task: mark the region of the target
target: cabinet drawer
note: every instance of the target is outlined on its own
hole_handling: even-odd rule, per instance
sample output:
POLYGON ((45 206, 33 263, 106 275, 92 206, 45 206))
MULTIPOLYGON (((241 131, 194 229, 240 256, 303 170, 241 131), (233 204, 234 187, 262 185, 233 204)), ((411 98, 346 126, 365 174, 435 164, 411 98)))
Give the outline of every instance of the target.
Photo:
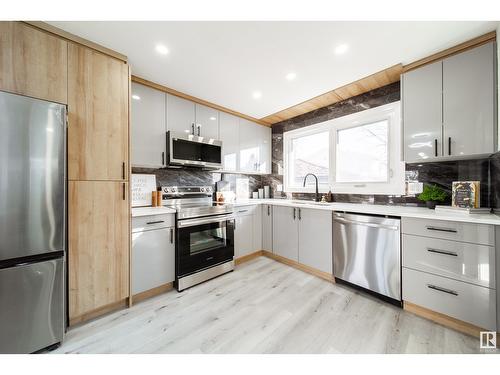
POLYGON ((467 282, 495 289, 495 248, 490 246, 472 244, 461 242, 409 235, 403 234, 403 245, 402 258, 404 267, 410 268, 467 282))
POLYGON ((248 205, 244 206, 234 207, 234 214, 241 216, 244 215, 253 215, 257 208, 258 207, 260 207, 257 205, 248 205))
POLYGON ((406 268, 403 268, 403 277, 402 282, 403 300, 429 309, 489 330, 496 331, 496 294, 495 290, 458 281, 406 268))
POLYGON ((155 215, 135 217, 132 218, 132 232, 154 229, 171 227, 175 226, 175 214, 161 214, 159 215, 155 215))
POLYGON ((402 218, 402 233, 451 240, 467 242, 480 244, 494 246, 494 225, 477 224, 438 220, 431 220, 411 218, 402 218))

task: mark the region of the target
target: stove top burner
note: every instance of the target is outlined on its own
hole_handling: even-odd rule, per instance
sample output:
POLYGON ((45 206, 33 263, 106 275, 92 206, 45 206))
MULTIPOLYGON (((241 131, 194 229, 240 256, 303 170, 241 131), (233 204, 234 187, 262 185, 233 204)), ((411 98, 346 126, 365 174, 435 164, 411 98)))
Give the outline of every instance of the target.
POLYGON ((214 203, 212 198, 213 190, 212 186, 192 186, 188 187, 184 186, 165 186, 161 188, 163 195, 163 205, 174 208, 177 212, 177 220, 233 213, 233 209, 232 205, 214 203))

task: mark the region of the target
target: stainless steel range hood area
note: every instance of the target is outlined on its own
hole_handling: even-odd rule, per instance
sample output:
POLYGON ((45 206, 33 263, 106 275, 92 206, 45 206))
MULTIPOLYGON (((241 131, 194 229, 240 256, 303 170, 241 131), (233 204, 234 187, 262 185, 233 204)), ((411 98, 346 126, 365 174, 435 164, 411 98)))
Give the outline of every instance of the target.
POLYGON ((168 131, 166 134, 167 150, 167 166, 185 166, 217 169, 222 168, 222 142, 211 138, 189 134, 168 131))

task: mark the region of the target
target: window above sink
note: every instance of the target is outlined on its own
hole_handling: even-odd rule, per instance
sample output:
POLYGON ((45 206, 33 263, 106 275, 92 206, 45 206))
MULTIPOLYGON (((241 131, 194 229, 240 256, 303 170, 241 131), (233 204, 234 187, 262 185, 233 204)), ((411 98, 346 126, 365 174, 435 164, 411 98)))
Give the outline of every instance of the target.
POLYGON ((401 139, 400 102, 394 102, 389 104, 284 133, 284 191, 289 192, 314 192, 314 178, 307 179, 305 188, 302 183, 307 172, 316 174, 319 181, 319 192, 324 193, 331 189, 335 193, 358 194, 392 194, 396 195, 404 193, 404 164, 401 160, 401 139))

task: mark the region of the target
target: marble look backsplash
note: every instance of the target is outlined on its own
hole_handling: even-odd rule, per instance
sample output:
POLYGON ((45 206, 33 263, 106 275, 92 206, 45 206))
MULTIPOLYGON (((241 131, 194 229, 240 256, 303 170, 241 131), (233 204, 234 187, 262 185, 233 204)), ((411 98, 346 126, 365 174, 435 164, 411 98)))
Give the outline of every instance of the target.
POLYGON ((247 175, 223 173, 225 174, 194 168, 170 168, 158 169, 142 168, 132 167, 132 173, 148 174, 152 174, 156 175, 156 179, 157 187, 166 186, 214 186, 216 182, 222 179, 231 183, 231 190, 235 191, 236 185, 236 179, 241 178, 248 179, 249 185, 249 198, 251 197, 251 193, 261 187, 262 187, 262 176, 258 175, 247 175))
MULTIPOLYGON (((324 107, 276 124, 272 128, 272 175, 263 176, 262 185, 270 185, 273 197, 286 197, 285 193, 277 192, 277 185, 283 185, 283 133, 292 130, 304 127, 400 100, 400 84, 397 82, 358 96, 324 107)), ((427 184, 435 184, 440 186, 448 192, 451 200, 451 185, 453 181, 462 180, 481 180, 481 205, 485 207, 500 207, 500 155, 496 154, 490 158, 449 162, 414 164, 406 164, 406 171, 418 171, 418 181, 427 184)), ((340 202, 399 205, 426 205, 415 197, 407 196, 346 194, 334 194, 335 201, 340 202)), ((294 199, 313 199, 315 194, 305 193, 292 193, 287 196, 294 199)))

